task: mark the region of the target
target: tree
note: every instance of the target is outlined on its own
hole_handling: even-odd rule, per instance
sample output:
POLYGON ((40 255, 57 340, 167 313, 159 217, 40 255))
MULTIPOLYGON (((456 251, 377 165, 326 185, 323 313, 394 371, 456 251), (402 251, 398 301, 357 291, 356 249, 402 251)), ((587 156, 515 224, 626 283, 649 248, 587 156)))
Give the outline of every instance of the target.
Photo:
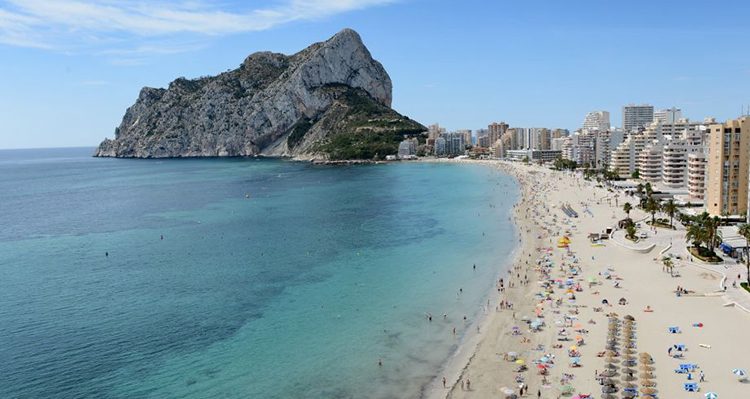
POLYGON ((660 206, 658 202, 652 197, 649 196, 645 204, 644 209, 652 215, 652 226, 655 226, 655 214, 660 210, 660 206))
POLYGON ((708 241, 708 236, 705 227, 700 223, 692 223, 688 228, 686 232, 686 242, 691 242, 693 247, 699 248, 708 241))
POLYGON ((653 190, 651 185, 650 182, 647 182, 644 186, 644 188, 645 192, 648 197, 651 197, 653 193, 653 190))
POLYGON ((638 169, 635 169, 635 170, 631 175, 632 178, 635 179, 639 179, 640 173, 638 169))
POLYGON ((631 210, 633 209, 631 204, 628 202, 626 202, 623 207, 623 209, 626 213, 628 218, 630 218, 630 216, 629 215, 631 210))
POLYGON ((747 273, 747 282, 750 286, 750 228, 750 224, 745 223, 738 225, 738 231, 740 235, 744 237, 746 241, 745 254, 746 265, 747 273))
POLYGON ((634 224, 630 223, 632 224, 628 224, 625 228, 626 232, 626 237, 632 240, 635 240, 635 235, 637 231, 637 230, 634 224))
POLYGON ((716 241, 722 237, 718 228, 720 224, 720 220, 717 216, 712 218, 707 212, 705 212, 692 218, 692 220, 686 232, 686 241, 693 243, 693 246, 700 249, 704 243, 709 252, 712 252, 716 245, 716 241))
POLYGON ((722 237, 718 229, 720 225, 720 218, 716 216, 712 218, 707 218, 704 222, 707 231, 709 242, 710 247, 709 248, 712 252, 716 245, 716 241, 722 237))
POLYGON ((643 193, 644 189, 644 185, 640 183, 636 186, 636 192, 639 196, 643 193))
POLYGON ((673 227, 673 220, 674 216, 678 209, 676 204, 675 204, 673 200, 670 199, 667 203, 663 205, 663 210, 670 218, 670 226, 673 227))

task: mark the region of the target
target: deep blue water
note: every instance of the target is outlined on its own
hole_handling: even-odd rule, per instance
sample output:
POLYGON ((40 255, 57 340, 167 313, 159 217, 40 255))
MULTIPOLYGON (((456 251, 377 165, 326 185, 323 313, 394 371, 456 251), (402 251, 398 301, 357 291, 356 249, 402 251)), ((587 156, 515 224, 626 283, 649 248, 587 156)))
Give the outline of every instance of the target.
POLYGON ((467 328, 461 317, 475 318, 514 246, 514 230, 507 217, 518 192, 511 178, 482 166, 417 163, 332 167, 274 160, 244 159, 123 160, 90 158, 93 149, 0 150, 0 398, 127 398, 358 398, 415 397, 460 341, 449 332, 455 326, 462 335, 467 328), (432 323, 425 321, 425 311, 436 315, 432 323))

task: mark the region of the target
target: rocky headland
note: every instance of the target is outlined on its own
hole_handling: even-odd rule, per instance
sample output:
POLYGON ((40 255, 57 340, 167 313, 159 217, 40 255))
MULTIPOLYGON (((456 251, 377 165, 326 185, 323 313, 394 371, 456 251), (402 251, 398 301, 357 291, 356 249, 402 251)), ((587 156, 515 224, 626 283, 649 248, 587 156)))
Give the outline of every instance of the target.
POLYGON ((357 33, 350 29, 344 29, 325 42, 316 43, 293 55, 264 52, 255 53, 246 58, 239 68, 214 76, 195 79, 179 78, 170 83, 168 89, 143 87, 134 105, 128 108, 113 139, 104 139, 94 156, 144 158, 259 156, 280 156, 307 159, 339 160, 346 159, 378 159, 397 152, 398 143, 405 136, 423 136, 424 126, 392 110, 392 81, 382 65, 373 58, 357 33))

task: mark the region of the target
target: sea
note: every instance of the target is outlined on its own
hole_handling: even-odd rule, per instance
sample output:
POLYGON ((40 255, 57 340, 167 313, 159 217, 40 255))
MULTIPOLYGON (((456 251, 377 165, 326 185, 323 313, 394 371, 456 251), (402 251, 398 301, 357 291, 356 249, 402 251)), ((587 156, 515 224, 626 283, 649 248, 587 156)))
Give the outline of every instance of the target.
POLYGON ((473 322, 489 311, 485 303, 495 291, 495 281, 508 265, 518 238, 509 214, 519 194, 514 179, 490 167, 468 164, 409 162, 374 165, 330 166, 262 158, 144 160, 93 158, 94 148, 0 150, 0 398, 416 398, 471 331, 473 322))

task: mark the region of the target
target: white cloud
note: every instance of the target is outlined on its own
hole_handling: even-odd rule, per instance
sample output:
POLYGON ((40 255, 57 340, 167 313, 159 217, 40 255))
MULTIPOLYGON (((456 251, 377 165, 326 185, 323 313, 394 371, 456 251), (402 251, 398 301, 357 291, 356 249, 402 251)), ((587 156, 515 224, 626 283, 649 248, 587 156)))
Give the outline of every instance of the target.
MULTIPOLYGON (((0 6, 0 42, 7 45, 71 51, 94 49, 113 51, 129 51, 142 53, 149 49, 162 54, 175 48, 192 49, 195 45, 173 44, 166 50, 148 41, 181 36, 201 37, 226 35, 265 30, 286 23, 303 20, 314 20, 351 11, 393 2, 398 0, 278 0, 274 6, 242 10, 231 10, 223 9, 205 0, 170 3, 160 0, 151 1, 137 0, 7 0, 0 6), (128 50, 123 45, 134 43, 137 48, 128 50)), ((233 8, 240 8, 245 6, 239 5, 233 8)))

